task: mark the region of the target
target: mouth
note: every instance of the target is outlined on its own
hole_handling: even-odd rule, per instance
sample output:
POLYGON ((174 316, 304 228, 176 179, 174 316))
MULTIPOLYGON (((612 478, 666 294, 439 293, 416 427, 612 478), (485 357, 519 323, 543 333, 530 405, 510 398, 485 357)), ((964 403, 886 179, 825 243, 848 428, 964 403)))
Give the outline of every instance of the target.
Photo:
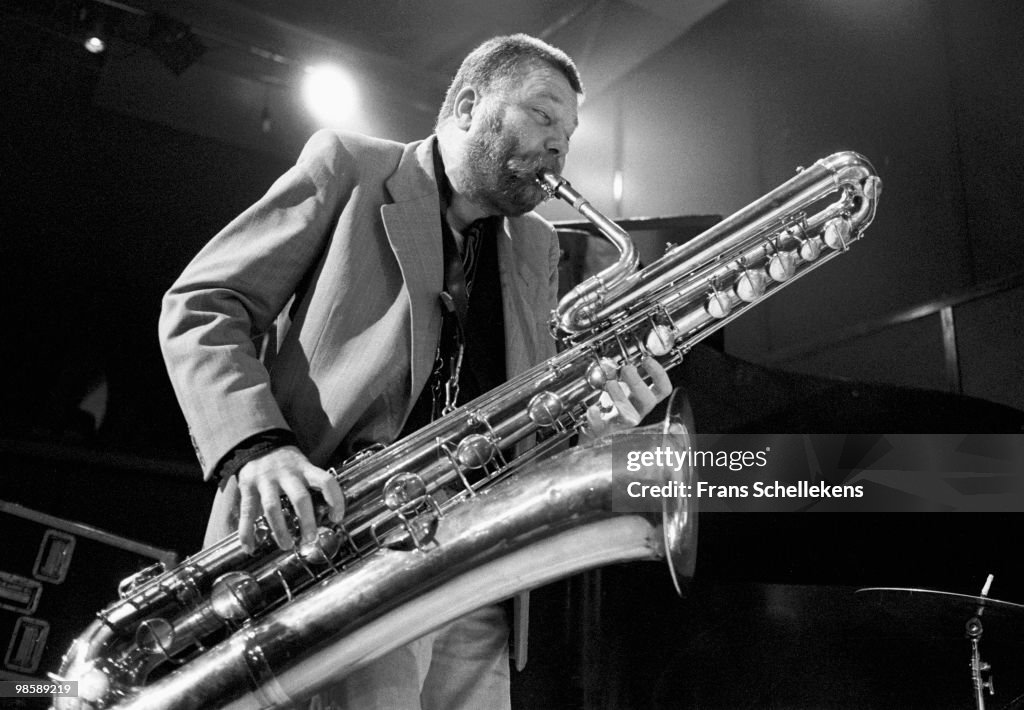
POLYGON ((558 159, 548 155, 513 156, 506 160, 506 172, 503 180, 505 193, 510 196, 515 195, 514 200, 523 210, 532 209, 549 198, 548 192, 544 189, 539 177, 540 173, 544 170, 548 170, 557 174, 559 170, 558 159))
POLYGON ((542 157, 544 158, 514 158, 508 161, 508 166, 517 178, 531 182, 536 181, 538 175, 545 170, 559 174, 561 167, 557 158, 542 157))

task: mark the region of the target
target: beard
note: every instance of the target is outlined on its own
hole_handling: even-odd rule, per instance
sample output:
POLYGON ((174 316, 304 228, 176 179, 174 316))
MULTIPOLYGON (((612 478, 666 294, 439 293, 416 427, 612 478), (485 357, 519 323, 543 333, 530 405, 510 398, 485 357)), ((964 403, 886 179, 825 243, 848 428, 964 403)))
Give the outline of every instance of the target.
POLYGON ((525 153, 517 136, 503 131, 502 116, 496 114, 488 120, 483 131, 468 138, 464 193, 469 200, 493 213, 508 217, 520 216, 532 210, 548 197, 537 182, 537 173, 544 168, 558 172, 557 158, 543 154, 529 155, 525 153))

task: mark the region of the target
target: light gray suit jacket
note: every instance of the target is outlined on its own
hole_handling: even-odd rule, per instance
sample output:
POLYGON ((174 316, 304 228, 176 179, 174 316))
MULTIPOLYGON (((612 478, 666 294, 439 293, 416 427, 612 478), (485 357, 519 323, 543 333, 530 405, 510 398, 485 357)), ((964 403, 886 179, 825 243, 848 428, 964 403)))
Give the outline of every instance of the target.
MULTIPOLYGON (((294 167, 273 184, 267 194, 215 236, 195 258, 165 295, 160 323, 161 341, 167 367, 205 476, 210 477, 223 457, 249 436, 275 428, 290 428, 313 463, 326 468, 365 442, 390 442, 397 436, 431 369, 441 321, 438 297, 443 282, 439 199, 432 158, 434 138, 406 145, 335 131, 320 131, 310 139, 294 167), (259 342, 263 335, 276 331, 276 341, 261 354, 259 342)), ((546 325, 557 296, 558 243, 553 227, 533 213, 505 220, 498 236, 498 256, 504 313, 507 373, 511 377, 554 354, 555 346, 546 325)), ((207 535, 207 545, 233 531, 238 518, 221 489, 207 535)))

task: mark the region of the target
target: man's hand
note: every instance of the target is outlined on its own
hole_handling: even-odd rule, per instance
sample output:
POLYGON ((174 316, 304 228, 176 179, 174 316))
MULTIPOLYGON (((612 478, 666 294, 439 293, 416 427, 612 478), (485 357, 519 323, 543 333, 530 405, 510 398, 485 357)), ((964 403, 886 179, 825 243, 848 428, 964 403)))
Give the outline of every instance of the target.
POLYGON ((344 514, 344 498, 340 486, 331 474, 315 466, 295 446, 283 446, 245 464, 238 474, 238 487, 240 494, 239 539, 244 549, 251 554, 255 546, 254 523, 261 514, 265 516, 278 547, 285 551, 295 546, 283 516, 281 497, 287 496, 298 518, 302 542, 311 542, 316 539, 317 527, 310 488, 319 490, 331 509, 331 520, 340 522, 344 514))
POLYGON ((636 366, 627 365, 620 369, 619 380, 610 380, 606 385, 599 401, 588 408, 586 416, 588 425, 586 432, 589 436, 596 438, 618 431, 634 427, 661 401, 671 393, 672 385, 664 368, 652 357, 646 357, 640 365, 651 381, 650 385, 645 383, 636 366))

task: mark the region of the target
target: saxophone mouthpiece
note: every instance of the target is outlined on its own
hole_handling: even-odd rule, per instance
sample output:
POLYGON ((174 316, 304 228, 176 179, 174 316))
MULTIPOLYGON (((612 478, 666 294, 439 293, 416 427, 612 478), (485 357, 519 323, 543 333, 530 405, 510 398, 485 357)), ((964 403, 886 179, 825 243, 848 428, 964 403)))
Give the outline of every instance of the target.
POLYGON ((536 178, 537 182, 547 195, 549 199, 557 196, 557 192, 560 185, 566 182, 565 180, 551 170, 545 168, 538 171, 536 178))
POLYGON ((573 188, 569 181, 560 175, 549 169, 545 168, 538 172, 537 179, 540 185, 550 198, 557 197, 568 203, 577 211, 581 211, 584 204, 590 205, 581 194, 573 188))

